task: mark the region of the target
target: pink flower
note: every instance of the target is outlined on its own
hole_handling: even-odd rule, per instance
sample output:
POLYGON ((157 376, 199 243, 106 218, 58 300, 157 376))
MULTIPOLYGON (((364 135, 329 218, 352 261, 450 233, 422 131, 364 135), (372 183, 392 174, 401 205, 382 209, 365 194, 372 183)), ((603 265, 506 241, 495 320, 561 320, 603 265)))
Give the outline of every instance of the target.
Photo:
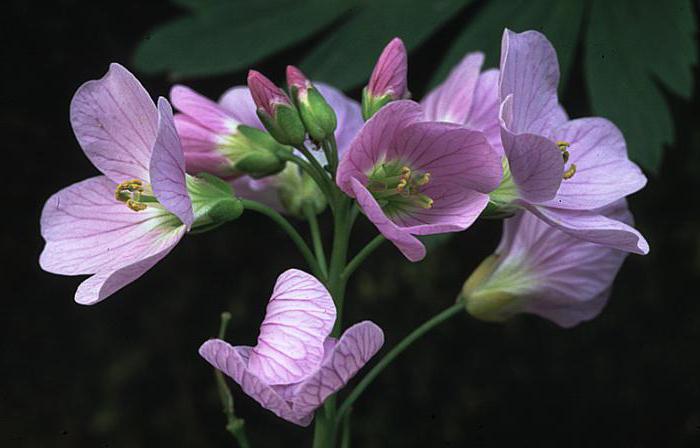
POLYGON ((274 155, 274 151, 279 149, 280 145, 262 131, 262 126, 255 112, 255 105, 246 87, 235 87, 226 92, 218 104, 199 94, 186 86, 177 85, 172 88, 170 96, 173 104, 181 113, 175 116, 175 124, 182 143, 185 156, 187 172, 194 174, 202 172, 210 173, 225 178, 239 177, 244 169, 255 168, 253 175, 264 175, 280 170, 284 164, 274 155))
POLYGON ((173 121, 172 111, 166 99, 160 98, 156 107, 147 92, 135 77, 119 64, 112 64, 107 74, 101 79, 87 82, 78 89, 71 103, 71 122, 75 134, 86 155, 103 174, 72 185, 53 195, 45 204, 41 218, 41 229, 46 245, 40 257, 41 268, 49 272, 66 275, 92 275, 76 290, 75 301, 82 304, 93 304, 102 300, 139 277, 169 253, 194 222, 194 212, 185 182, 184 159, 173 121))
POLYGON ((483 53, 469 53, 462 60, 450 73, 447 79, 440 85, 427 94, 421 102, 423 107, 426 120, 453 123, 463 126, 469 129, 483 132, 494 149, 503 155, 503 148, 501 143, 500 134, 498 84, 499 72, 495 69, 480 72, 484 57, 483 53))
POLYGON ((372 116, 382 107, 391 101, 408 98, 407 81, 407 55, 405 46, 400 38, 394 38, 383 50, 373 70, 368 84, 363 92, 363 118, 368 119, 372 116))
POLYGON ((331 395, 339 390, 360 370, 383 345, 384 338, 382 330, 374 323, 366 321, 353 325, 337 340, 329 336, 336 320, 336 308, 330 295, 324 286, 312 276, 302 271, 291 269, 280 275, 271 296, 255 347, 233 346, 219 339, 213 339, 206 342, 199 348, 200 355, 239 384, 244 392, 281 418, 301 426, 308 426, 313 418, 314 411, 331 395))
POLYGON ((387 105, 366 123, 341 159, 337 174, 337 184, 349 196, 356 198, 362 210, 386 238, 392 241, 410 261, 417 261, 425 257, 425 248, 415 235, 427 235, 465 230, 473 223, 488 203, 488 193, 497 187, 502 175, 501 158, 487 141, 482 133, 447 123, 425 122, 420 104, 406 100, 400 100, 387 105))
POLYGON ((492 196, 492 201, 506 207, 513 205, 526 208, 549 224, 578 238, 634 253, 645 254, 649 251, 648 243, 638 231, 622 221, 604 216, 599 210, 643 188, 647 180, 638 167, 628 159, 624 138, 614 124, 602 118, 586 118, 570 120, 558 102, 557 95, 559 69, 555 50, 543 35, 534 31, 516 33, 506 30, 503 36, 500 79, 501 121, 501 137, 509 167, 502 185, 492 196))
MULTIPOLYGON (((609 298, 612 284, 627 254, 622 251, 586 241, 554 228, 527 211, 520 211, 515 217, 505 220, 503 237, 494 255, 486 259, 465 284, 463 296, 466 300, 468 311, 476 317, 491 321, 501 321, 519 313, 531 313, 550 320, 563 327, 571 327, 598 315, 609 298)), ((624 200, 620 200, 596 212, 608 218, 631 224, 632 218, 624 200)))

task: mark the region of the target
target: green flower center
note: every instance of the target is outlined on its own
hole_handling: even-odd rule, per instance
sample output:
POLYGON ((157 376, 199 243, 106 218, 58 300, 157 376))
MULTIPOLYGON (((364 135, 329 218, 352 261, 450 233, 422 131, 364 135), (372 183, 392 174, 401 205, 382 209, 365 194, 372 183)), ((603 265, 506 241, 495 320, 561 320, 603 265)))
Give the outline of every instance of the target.
POLYGON ((422 189, 430 182, 431 176, 429 172, 414 170, 402 163, 396 161, 377 164, 368 175, 368 182, 367 187, 387 215, 391 216, 416 207, 427 209, 433 207, 433 199, 422 193, 422 189))

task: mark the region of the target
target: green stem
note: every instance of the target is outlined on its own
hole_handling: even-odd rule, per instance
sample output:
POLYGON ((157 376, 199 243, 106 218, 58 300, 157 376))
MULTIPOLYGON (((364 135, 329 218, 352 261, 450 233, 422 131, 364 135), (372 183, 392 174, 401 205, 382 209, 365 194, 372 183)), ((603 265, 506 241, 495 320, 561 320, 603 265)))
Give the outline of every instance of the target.
POLYGON ((341 448, 350 448, 351 442, 351 429, 350 420, 351 412, 347 412, 344 417, 342 423, 341 444, 341 448))
MULTIPOLYGON (((305 160, 292 154, 284 153, 278 154, 282 159, 295 164, 308 174, 312 178, 333 208, 332 195, 332 191, 329 187, 328 177, 323 171, 319 172, 312 164, 305 160)), ((315 165, 318 165, 317 160, 315 165)), ((315 158, 311 158, 315 161, 315 158)))
POLYGON ((372 252, 382 244, 385 240, 384 235, 378 235, 365 246, 347 265, 343 271, 341 278, 346 282, 352 274, 364 261, 372 252))
POLYGON ((325 279, 328 275, 326 258, 318 222, 317 216, 311 205, 306 202, 303 206, 303 210, 309 224, 311 233, 315 256, 320 269, 322 272, 325 279))
POLYGON ((331 181, 325 168, 321 166, 317 159, 305 145, 301 145, 295 148, 302 153, 307 160, 308 164, 319 174, 315 180, 319 187, 325 194, 329 203, 333 205, 332 197, 334 190, 334 185, 331 181))
POLYGON ((464 304, 460 301, 444 310, 427 321, 414 330, 405 338, 401 341, 372 368, 357 385, 341 405, 336 414, 336 425, 341 422, 344 417, 350 410, 352 405, 379 374, 399 355, 414 342, 429 331, 448 319, 464 311, 464 304))
POLYGON ((316 277, 321 278, 325 277, 320 269, 318 264, 312 252, 304 240, 295 228, 290 224, 288 220, 275 210, 265 205, 255 201, 245 199, 241 199, 243 206, 247 209, 255 211, 269 217, 285 231, 293 241, 307 262, 316 277))
MULTIPOLYGON (((236 440, 241 448, 250 448, 246 433, 243 419, 238 418, 235 414, 233 397, 227 384, 223 373, 217 369, 214 370, 219 395, 227 421, 226 428, 233 436, 236 440)), ((221 321, 218 336, 219 339, 224 339, 227 327, 232 315, 228 311, 221 314, 221 321)))

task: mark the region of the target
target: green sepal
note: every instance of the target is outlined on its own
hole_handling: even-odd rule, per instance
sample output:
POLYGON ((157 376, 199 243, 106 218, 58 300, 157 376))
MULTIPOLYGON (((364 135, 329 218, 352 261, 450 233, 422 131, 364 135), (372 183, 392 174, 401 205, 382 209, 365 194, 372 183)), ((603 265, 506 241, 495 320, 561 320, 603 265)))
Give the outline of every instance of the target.
POLYGON ((274 110, 274 116, 268 115, 263 108, 257 108, 257 114, 263 125, 274 139, 278 142, 284 145, 299 146, 306 140, 306 131, 298 111, 293 105, 277 104, 274 110))
POLYGON ((371 96, 366 86, 362 93, 362 115, 365 121, 369 120, 371 117, 383 107, 395 99, 392 95, 388 94, 383 95, 379 97, 371 96))
POLYGON ((284 169, 286 162, 278 156, 282 152, 286 152, 291 153, 292 149, 279 143, 268 133, 256 128, 240 125, 237 130, 239 134, 238 138, 243 140, 243 144, 250 149, 244 152, 236 162, 234 166, 235 170, 249 175, 254 178, 259 178, 276 174, 284 169))
POLYGON ((333 109, 318 90, 312 86, 308 88, 303 98, 298 93, 296 88, 291 89, 296 95, 296 100, 300 115, 308 133, 314 141, 319 142, 326 140, 332 136, 337 126, 337 118, 333 109))
POLYGON ((237 219, 243 212, 244 208, 241 202, 234 194, 233 189, 229 183, 213 175, 206 173, 201 173, 196 176, 187 176, 187 189, 192 201, 195 218, 192 230, 198 233, 209 230, 227 222, 237 219))

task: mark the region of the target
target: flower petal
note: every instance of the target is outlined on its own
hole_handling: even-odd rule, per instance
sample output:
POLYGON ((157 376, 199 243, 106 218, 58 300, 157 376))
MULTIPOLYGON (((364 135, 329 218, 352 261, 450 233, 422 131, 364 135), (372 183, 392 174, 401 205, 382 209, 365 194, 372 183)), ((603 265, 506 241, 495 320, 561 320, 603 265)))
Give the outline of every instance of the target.
POLYGON ((169 211, 179 218, 189 230, 194 220, 194 216, 191 200, 188 193, 185 178, 185 158, 175 126, 173 119, 172 110, 167 100, 161 96, 158 101, 158 108, 159 116, 157 137, 154 146, 150 163, 150 172, 151 184, 155 195, 160 203, 169 211))
POLYGON ((500 156, 504 154, 500 136, 500 128, 499 115, 500 103, 498 93, 498 88, 499 70, 493 69, 484 72, 480 75, 474 93, 471 110, 467 119, 463 124, 466 128, 483 132, 491 145, 500 156))
POLYGON ((294 388, 292 396, 292 409, 299 419, 309 418, 318 407, 331 395, 344 387, 357 372, 377 353, 384 343, 384 334, 380 327, 370 321, 363 321, 352 326, 346 330, 339 340, 327 354, 322 366, 314 375, 294 388))
POLYGON ((119 64, 113 63, 107 73, 103 78, 86 82, 76 92, 71 102, 70 111, 70 119, 75 134, 86 155, 100 171, 117 183, 134 178, 149 182, 148 169, 152 148, 156 137, 158 118, 157 112, 152 100, 141 84, 129 71, 119 64))
POLYGON ((351 178, 352 194, 356 199, 363 212, 367 217, 387 239, 391 241, 410 261, 414 262, 422 260, 426 254, 426 250, 423 244, 415 237, 390 220, 384 213, 379 205, 372 195, 358 179, 351 178))
POLYGON ((205 342, 199 349, 199 354, 215 368, 221 371, 234 380, 246 394, 255 400, 263 407, 271 411, 281 418, 303 426, 308 426, 311 420, 301 421, 297 419, 290 406, 276 391, 248 369, 248 358, 250 354, 250 348, 241 346, 233 347, 224 341, 217 339, 212 339, 205 342))
POLYGON ((242 124, 260 129, 264 128, 257 115, 256 111, 257 109, 252 97, 249 89, 245 86, 235 86, 226 91, 219 99, 219 105, 242 124))
MULTIPOLYGON (((474 93, 479 80, 479 75, 484 59, 483 53, 477 52, 467 54, 461 61, 450 73, 445 81, 433 90, 421 101, 424 111, 426 120, 448 122, 463 125, 470 116, 474 102, 474 93)), ((498 121, 497 113, 493 118, 498 121)))
POLYGON ((577 238, 599 244, 608 247, 618 249, 622 251, 640 254, 646 254, 650 251, 648 243, 638 231, 624 222, 609 218, 597 211, 569 210, 523 204, 530 211, 549 224, 577 238))
POLYGON ((487 141, 481 132, 473 131, 447 123, 422 122, 410 124, 397 136, 394 145, 387 151, 386 158, 390 160, 399 160, 411 168, 431 175, 429 186, 458 185, 487 194, 497 188, 502 177, 502 166, 500 158, 487 141))
POLYGON ((226 135, 234 131, 239 123, 218 104, 189 88, 182 85, 175 85, 170 92, 170 97, 173 105, 181 112, 188 115, 191 119, 197 122, 204 127, 213 131, 218 134, 226 135))
POLYGON ((218 141, 217 135, 209 129, 205 128, 188 116, 183 114, 175 114, 174 119, 175 126, 187 159, 188 153, 194 152, 198 152, 202 153, 215 151, 218 141))
POLYGON ((132 211, 124 204, 114 199, 114 190, 117 185, 105 176, 98 176, 72 185, 54 194, 45 204, 41 218, 41 233, 47 243, 40 257, 40 265, 45 271, 66 275, 91 274, 118 269, 158 253, 166 247, 173 246, 182 236, 181 227, 169 213, 155 206, 139 212, 132 211))
POLYGON ((352 196, 351 178, 356 178, 366 182, 366 173, 373 168, 376 163, 384 159, 389 148, 393 147, 395 140, 405 127, 422 119, 422 110, 419 104, 409 100, 399 100, 388 104, 368 120, 352 142, 340 161, 336 177, 338 186, 347 194, 352 196))
POLYGON ((530 202, 542 202, 554 198, 561 184, 565 165, 561 152, 556 144, 547 138, 534 134, 517 134, 510 132, 504 124, 506 116, 511 115, 512 97, 508 97, 501 107, 501 138, 512 176, 518 190, 520 197, 530 202))
POLYGON ((502 42, 500 72, 500 97, 502 101, 509 96, 513 95, 513 115, 505 124, 512 133, 529 133, 549 136, 552 130, 565 121, 566 117, 558 103, 557 90, 559 79, 559 67, 555 50, 545 36, 535 31, 516 33, 506 29, 503 35, 502 42))
POLYGON ((638 166, 628 159, 624 138, 615 125, 603 118, 585 118, 570 121, 556 130, 556 139, 570 143, 568 164, 576 164, 576 171, 573 177, 562 182, 555 198, 543 204, 555 208, 587 210, 599 208, 640 190, 646 183, 646 178, 638 166))
POLYGON ((332 330, 336 317, 336 309, 332 298, 326 288, 314 277, 302 271, 291 269, 282 274, 278 279, 267 307, 265 319, 262 323, 257 345, 251 350, 249 370, 270 385, 297 383, 306 378, 319 368, 323 359, 323 343, 332 330))
POLYGON ((236 179, 231 182, 236 197, 253 200, 264 204, 281 213, 285 213, 285 209, 280 200, 278 192, 279 175, 269 176, 259 179, 254 179, 248 176, 242 176, 236 179))

